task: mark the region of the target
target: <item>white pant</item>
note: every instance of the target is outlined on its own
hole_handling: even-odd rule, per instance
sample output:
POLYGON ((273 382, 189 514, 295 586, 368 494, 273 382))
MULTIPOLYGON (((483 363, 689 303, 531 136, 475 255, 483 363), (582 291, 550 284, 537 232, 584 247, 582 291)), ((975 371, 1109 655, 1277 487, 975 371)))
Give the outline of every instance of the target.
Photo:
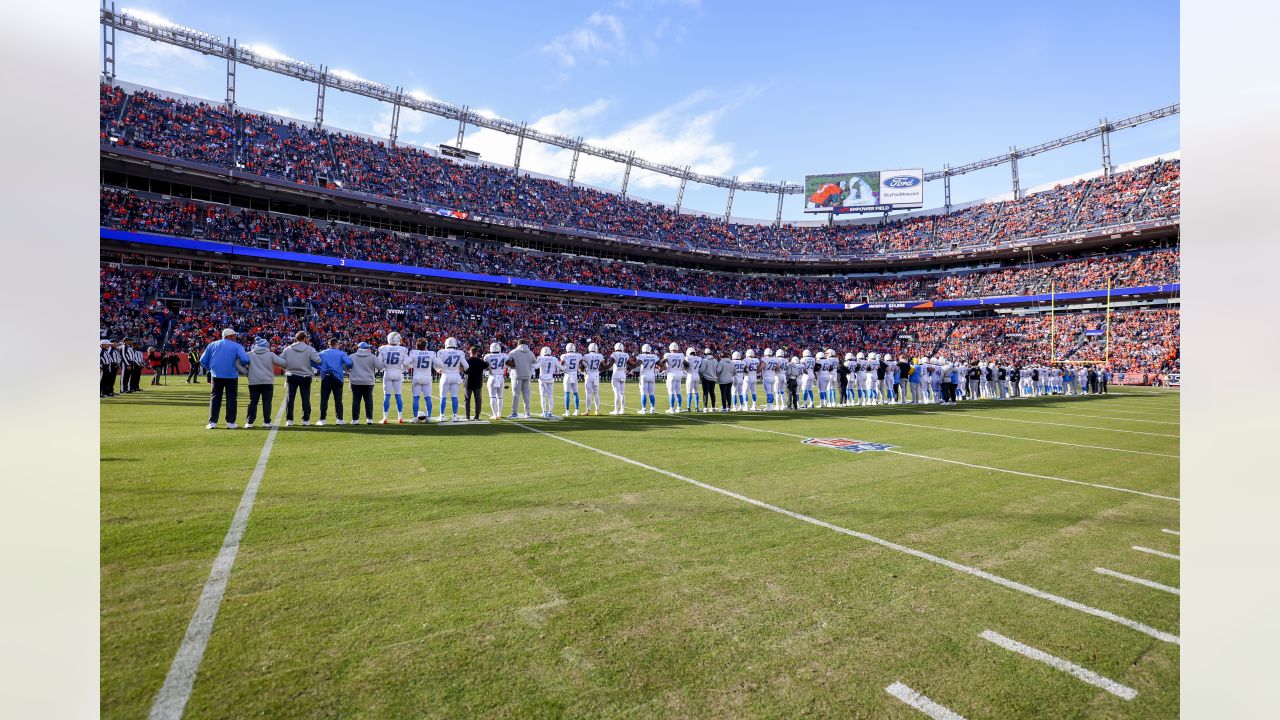
POLYGON ((411 385, 411 397, 418 397, 430 400, 432 397, 432 385, 430 380, 422 382, 415 381, 411 385))
POLYGON ((384 376, 382 383, 384 391, 384 395, 402 395, 403 378, 398 378, 392 379, 384 376))
POLYGON ((690 374, 685 377, 684 382, 685 390, 686 394, 698 396, 700 399, 700 376, 696 374, 690 374))
POLYGON ((735 393, 742 396, 742 402, 746 403, 750 401, 750 396, 754 391, 756 385, 755 378, 747 376, 739 378, 735 378, 735 393))
POLYGON ((540 401, 541 409, 544 414, 549 413, 554 411, 555 404, 554 395, 554 380, 539 381, 540 401))
POLYGON ((440 385, 441 412, 443 415, 444 409, 444 399, 449 398, 457 399, 461 380, 461 376, 445 374, 440 377, 440 385))
POLYGON ((645 397, 656 394, 655 388, 656 382, 654 376, 646 377, 642 376, 640 381, 642 397, 645 397))
POLYGON ((681 395, 684 382, 684 377, 683 373, 675 373, 669 372, 666 377, 666 381, 667 391, 669 396, 677 396, 681 395))
POLYGON ((494 375, 488 379, 487 384, 489 395, 491 411, 491 416, 496 417, 500 417, 503 412, 503 395, 504 383, 501 375, 494 375))
POLYGON ((614 408, 616 412, 625 409, 626 393, 625 376, 620 374, 614 374, 611 379, 611 384, 614 397, 614 408))
POLYGON ((589 373, 585 375, 584 381, 587 407, 589 411, 593 409, 598 413, 600 402, 600 393, 599 389, 600 383, 600 379, 598 374, 589 373))

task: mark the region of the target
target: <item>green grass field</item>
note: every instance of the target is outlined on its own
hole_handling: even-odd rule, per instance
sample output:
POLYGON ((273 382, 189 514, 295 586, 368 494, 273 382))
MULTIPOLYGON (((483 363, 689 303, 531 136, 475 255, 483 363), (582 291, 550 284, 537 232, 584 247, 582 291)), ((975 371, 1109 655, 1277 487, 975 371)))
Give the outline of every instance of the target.
MULTIPOLYGON (((1180 622, 1177 595, 1095 572, 1098 566, 1177 588, 1180 561, 1132 549, 1134 545, 1177 555, 1179 521, 1178 392, 1118 388, 1109 397, 966 403, 954 408, 879 407, 794 413, 601 417, 459 426, 296 427, 279 429, 186 711, 187 718, 762 717, 925 718, 885 689, 898 681, 966 718, 1172 718, 1179 713, 1179 647, 1174 637, 1180 622), (1136 690, 1130 701, 979 637, 988 629, 1136 690), (807 436, 886 442, 900 452, 846 452, 802 444, 807 436)), ((166 677, 269 433, 265 430, 205 431, 208 385, 177 383, 101 404, 101 711, 106 718, 144 718, 166 677)), ((241 384, 241 423, 248 394, 241 384)))

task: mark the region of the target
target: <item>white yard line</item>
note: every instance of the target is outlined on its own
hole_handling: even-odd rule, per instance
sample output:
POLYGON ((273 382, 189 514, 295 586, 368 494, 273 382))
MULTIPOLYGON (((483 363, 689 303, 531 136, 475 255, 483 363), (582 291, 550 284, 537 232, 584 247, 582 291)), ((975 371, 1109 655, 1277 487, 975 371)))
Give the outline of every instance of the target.
MULTIPOLYGON (((1028 420, 987 415, 981 415, 966 411, 962 416, 967 417, 997 421, 1030 424, 1097 430, 1108 432, 1180 439, 1180 434, 1155 433, 1155 432, 1122 429, 1054 422, 1028 420)), ((924 414, 947 415, 955 411, 941 411, 919 410, 905 406, 894 406, 905 408, 909 411, 924 414)))
POLYGON ((1162 529, 1162 532, 1176 536, 1180 536, 1180 531, 1169 529, 1162 529))
POLYGON ((199 602, 161 688, 155 698, 148 716, 150 720, 176 720, 182 717, 190 696, 236 558, 277 433, 279 424, 284 414, 286 403, 281 402, 273 426, 268 433, 265 442, 202 592, 199 602))
POLYGON ((1176 644, 1180 642, 1178 636, 1101 609, 1096 608, 975 568, 859 531, 849 529, 789 510, 659 468, 543 430, 516 422, 510 424, 607 457, 688 483, 697 487, 729 497, 751 505, 842 534, 860 539, 982 579, 1010 589, 1124 626, 1162 641, 1176 644))
POLYGON ((886 692, 911 707, 934 720, 965 720, 962 716, 930 699, 926 696, 914 690, 901 682, 895 682, 885 688, 886 692))
POLYGON ((1152 555, 1175 560, 1181 560, 1179 555, 1139 546, 1132 546, 1133 550, 1152 555))
POLYGON ((979 636, 1001 647, 1050 666, 1067 673, 1084 682, 1104 690, 1127 701, 1131 700, 1138 694, 1135 690, 1078 665, 1012 639, 990 630, 984 630, 979 636))
POLYGON ((857 416, 832 415, 819 412, 822 417, 837 417, 845 419, 926 429, 980 435, 1033 442, 1115 452, 1128 453, 1179 459, 1179 455, 1175 454, 1127 449, 1050 440, 979 431, 916 424, 857 416))
POLYGON ((1180 589, 1142 578, 1129 575, 1105 568, 1101 567, 1094 567, 1095 572, 1127 581, 1133 583, 1170 593, 1176 595, 1180 595, 1180 589))
MULTIPOLYGON (((1121 492, 1176 502, 1180 502, 1180 498, 1102 484, 1012 470, 925 455, 890 449, 886 452, 894 454, 990 471, 1048 480, 1121 492)), ((780 435, 805 439, 809 436, 741 425, 725 422, 718 422, 695 417, 687 417, 687 419, 708 424, 719 425, 739 429, 780 435)))
POLYGON ((1015 412, 1056 415, 1061 416, 1101 419, 1153 424, 1180 425, 1180 422, 1174 421, 1153 420, 1136 418, 1130 418, 1111 415, 1100 415, 1077 413, 1048 411, 1027 409, 1023 409, 1015 407, 1003 408, 1015 412))

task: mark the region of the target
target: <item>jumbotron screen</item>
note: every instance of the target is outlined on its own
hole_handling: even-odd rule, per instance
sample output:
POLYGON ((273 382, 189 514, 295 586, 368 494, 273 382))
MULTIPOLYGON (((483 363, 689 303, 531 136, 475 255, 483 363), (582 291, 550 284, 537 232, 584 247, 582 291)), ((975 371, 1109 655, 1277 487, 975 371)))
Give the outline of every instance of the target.
POLYGON ((923 169, 896 170, 837 173, 805 176, 805 212, 875 212, 923 206, 923 169))

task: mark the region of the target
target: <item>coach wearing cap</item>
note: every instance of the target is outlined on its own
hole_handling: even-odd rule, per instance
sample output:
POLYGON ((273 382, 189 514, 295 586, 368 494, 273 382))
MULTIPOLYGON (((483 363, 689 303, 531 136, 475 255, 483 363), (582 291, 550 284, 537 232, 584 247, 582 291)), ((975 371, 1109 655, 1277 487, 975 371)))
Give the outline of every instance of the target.
POLYGON ((236 429, 238 379, 243 367, 247 371, 250 359, 245 349, 235 340, 236 332, 230 328, 222 330, 222 339, 213 342, 208 345, 199 359, 200 364, 209 370, 211 375, 210 412, 207 429, 214 429, 225 397, 227 405, 226 414, 227 429, 236 429))

